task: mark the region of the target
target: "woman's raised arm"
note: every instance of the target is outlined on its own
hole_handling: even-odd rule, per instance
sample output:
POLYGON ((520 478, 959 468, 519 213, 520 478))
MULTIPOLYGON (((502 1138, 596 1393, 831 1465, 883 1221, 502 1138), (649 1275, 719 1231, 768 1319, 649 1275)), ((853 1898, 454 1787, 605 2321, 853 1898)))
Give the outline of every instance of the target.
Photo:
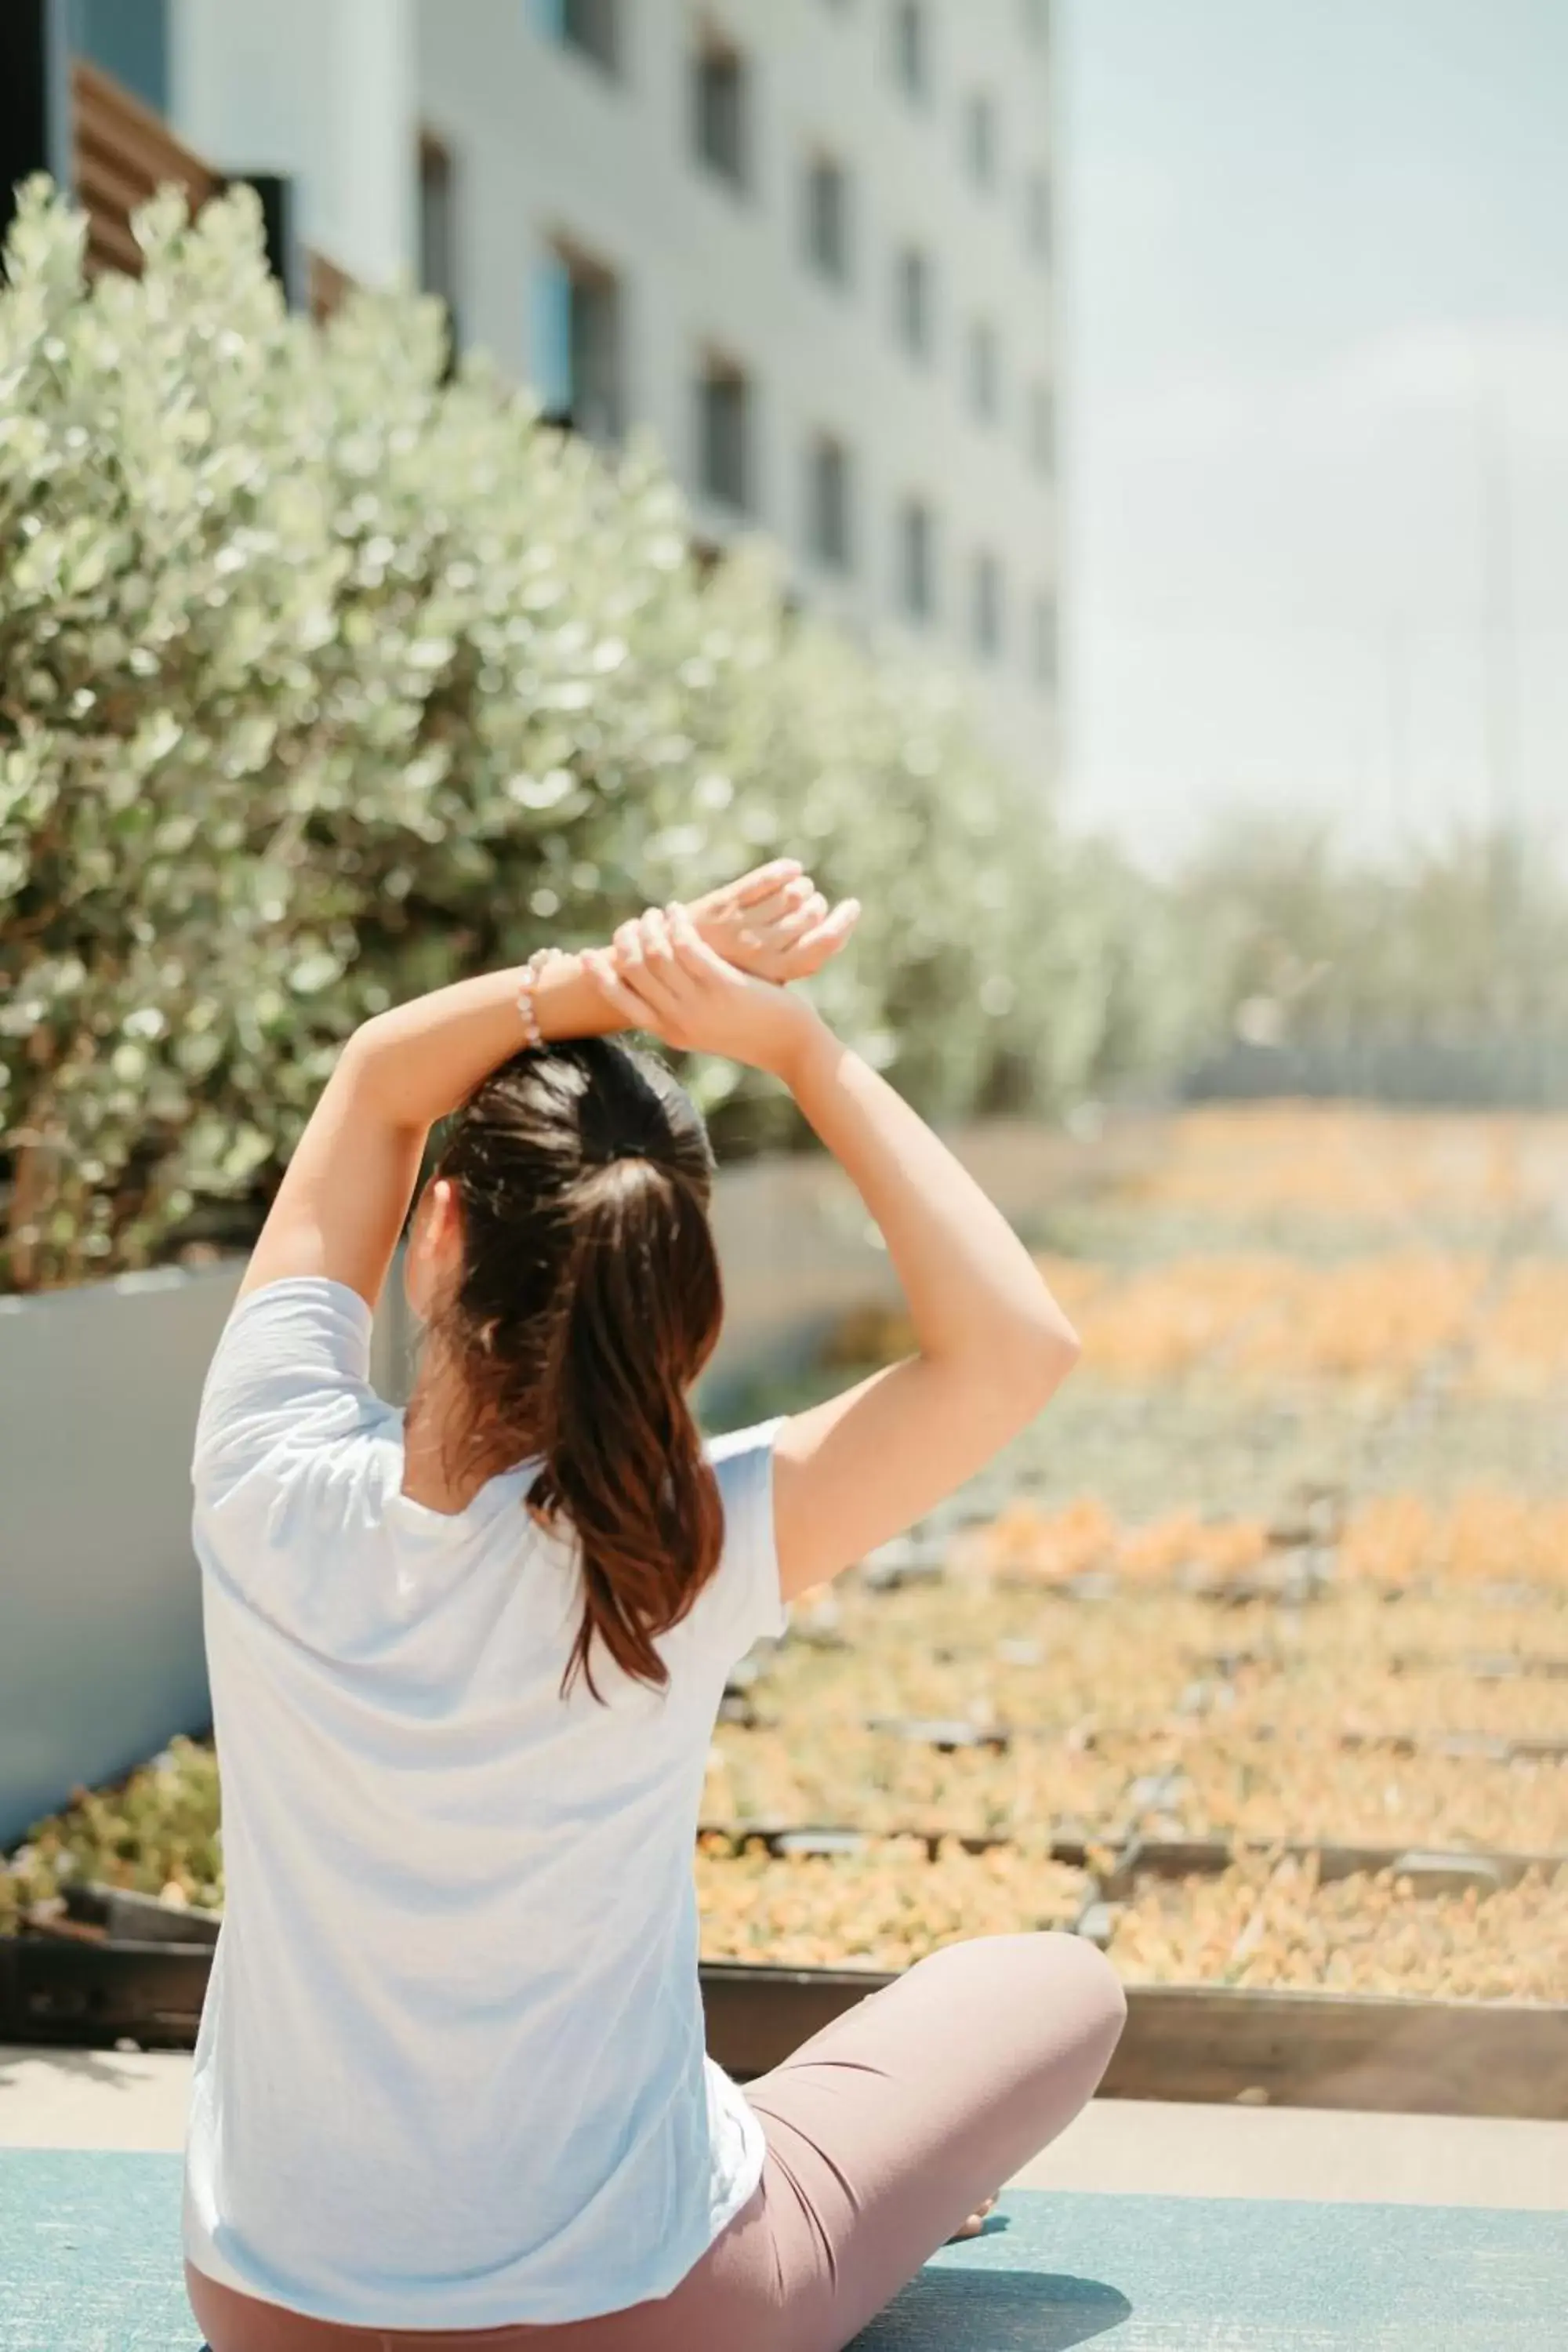
POLYGON ((775 1513, 785 1597, 834 1575, 911 1524, 982 1467, 1044 1408, 1077 1361, 1079 1341, 1030 1255, 1000 1213, 945 1145, 885 1080, 823 1028, 816 1030, 788 1076, 805 1118, 848 1174, 880 1231, 906 1298, 918 1352, 789 1422, 776 1445, 775 1513))
POLYGON ((1035 1264, 1003 1216, 930 1128, 866 1063, 834 1036, 804 1000, 737 973, 715 959, 679 908, 645 918, 636 944, 588 961, 607 1003, 628 1022, 654 1030, 676 1046, 722 1053, 770 1069, 788 1086, 820 1139, 845 1168, 885 1239, 915 1327, 916 1354, 786 1423, 775 1447, 774 1512, 784 1591, 787 1598, 835 1574, 904 1528, 962 1484, 1041 1411, 1078 1359, 1079 1340, 1035 1264))

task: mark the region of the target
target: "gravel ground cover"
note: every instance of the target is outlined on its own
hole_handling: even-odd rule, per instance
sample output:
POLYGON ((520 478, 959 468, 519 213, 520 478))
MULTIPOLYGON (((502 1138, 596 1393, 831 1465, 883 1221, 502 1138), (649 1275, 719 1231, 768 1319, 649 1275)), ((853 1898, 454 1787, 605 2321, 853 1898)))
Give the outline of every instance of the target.
POLYGON ((1568 1950, 1568 1871, 1530 1873, 1514 1886, 1437 1895, 1423 1892, 1412 1876, 1391 1870, 1320 1884, 1313 1859, 1256 1855, 1211 1879, 1142 1880, 1131 1902, 1117 1908, 1107 1948, 1128 1982, 1173 1981, 1460 1999, 1559 2001, 1563 1994, 1563 1954, 1568 1950))
POLYGON ((947 1753, 894 1734, 835 1724, 828 1738, 725 1730, 708 1785, 707 1818, 717 1826, 796 1823, 850 1827, 886 1835, 904 1829, 1018 1839, 1223 1836, 1273 1843, 1286 1840, 1568 1853, 1568 1769, 1561 1759, 1526 1755, 1500 1760, 1469 1751, 1406 1753, 1392 1747, 1344 1748, 1310 1733, 1263 1737, 1199 1725, 1140 1732, 1098 1731, 1085 1743, 1016 1738, 1004 1753, 978 1747, 947 1753))
POLYGON ((1014 1932, 1022 1927, 1068 1929, 1077 1924, 1091 1889, 1085 1871, 1013 1848, 973 1853, 948 1841, 932 1858, 922 1841, 881 1839, 847 1856, 774 1855, 756 1845, 736 1856, 710 1838, 700 1842, 696 1869, 705 1956, 710 1959, 765 1961, 774 1965, 853 1967, 894 1971, 943 1944, 978 1934, 1014 1932))

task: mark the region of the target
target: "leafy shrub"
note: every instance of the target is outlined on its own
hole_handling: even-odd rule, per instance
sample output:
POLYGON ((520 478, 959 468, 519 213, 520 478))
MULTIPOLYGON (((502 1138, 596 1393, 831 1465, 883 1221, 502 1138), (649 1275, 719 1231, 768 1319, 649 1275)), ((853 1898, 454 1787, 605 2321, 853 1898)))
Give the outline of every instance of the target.
POLYGON ((179 1736, 164 1753, 135 1769, 117 1787, 74 1792, 69 1807, 35 1825, 24 1845, 0 1865, 0 1934, 14 1932, 23 1913, 34 1904, 49 1905, 71 1881, 169 1897, 208 1909, 222 1905, 223 1876, 217 1762, 212 1745, 179 1736))
POLYGON ((1496 1042, 1510 1035, 1568 1040, 1568 981, 1559 946, 1568 908, 1563 867, 1550 843, 1495 834, 1451 836, 1442 846, 1411 853, 1396 866, 1381 866, 1348 856, 1320 821, 1255 816, 1232 824, 1193 863, 1171 891, 1171 913, 1176 935, 1205 942, 1215 998, 1257 1042, 1337 1042, 1384 1036, 1404 1041, 1496 1042))
MULTIPOLYGON (((482 360, 449 379, 438 307, 411 297, 361 296, 323 332, 285 311, 264 262, 255 199, 241 190, 189 222, 171 194, 141 216, 145 275, 83 280, 81 218, 39 182, 27 191, 10 239, 0 332, 0 1118, 12 1155, 10 1226, 0 1284, 52 1284, 148 1263, 214 1202, 255 1202, 276 1178, 341 1041, 368 1011, 473 968, 596 934, 651 897, 689 893, 786 845, 868 906, 859 949, 819 982, 828 1013, 935 1113, 995 1099, 1051 1104, 1143 1048, 1152 926, 1122 903, 1136 886, 1060 843, 1042 809, 987 756, 942 679, 888 673, 824 627, 789 617, 762 557, 737 557, 704 577, 690 558, 679 498, 651 449, 636 446, 616 465, 548 428, 482 360)), ((782 1113, 736 1072, 707 1067, 702 1081, 731 1147, 776 1133, 782 1113)))

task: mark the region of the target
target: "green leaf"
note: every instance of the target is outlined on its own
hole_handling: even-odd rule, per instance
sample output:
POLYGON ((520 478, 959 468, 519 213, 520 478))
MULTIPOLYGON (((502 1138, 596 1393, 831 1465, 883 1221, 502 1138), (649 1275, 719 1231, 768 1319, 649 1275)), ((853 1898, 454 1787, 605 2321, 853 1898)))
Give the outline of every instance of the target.
POLYGON ((318 949, 302 956, 292 967, 288 974, 289 985, 297 996, 317 995, 342 978, 342 965, 337 957, 325 949, 318 949))

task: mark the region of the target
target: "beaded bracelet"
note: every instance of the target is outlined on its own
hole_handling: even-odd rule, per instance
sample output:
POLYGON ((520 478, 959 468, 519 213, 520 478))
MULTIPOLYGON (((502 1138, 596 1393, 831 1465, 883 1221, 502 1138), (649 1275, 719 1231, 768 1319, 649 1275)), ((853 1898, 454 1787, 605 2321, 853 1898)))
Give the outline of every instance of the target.
POLYGON ((538 1018, 535 998, 535 988, 552 951, 542 948, 531 955, 523 969, 517 997, 518 1009, 521 1019, 527 1045, 533 1050, 541 1049, 545 1043, 538 1018))

